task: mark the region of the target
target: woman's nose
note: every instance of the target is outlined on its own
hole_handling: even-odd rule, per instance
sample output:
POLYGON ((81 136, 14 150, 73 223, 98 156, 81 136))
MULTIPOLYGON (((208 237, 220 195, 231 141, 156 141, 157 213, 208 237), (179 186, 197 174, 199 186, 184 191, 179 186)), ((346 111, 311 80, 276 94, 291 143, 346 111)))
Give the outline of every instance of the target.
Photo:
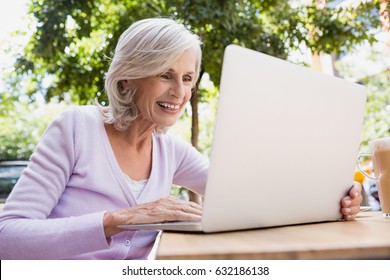
POLYGON ((185 87, 183 81, 180 80, 176 82, 175 83, 173 90, 174 95, 178 98, 183 98, 181 97, 185 96, 185 87))

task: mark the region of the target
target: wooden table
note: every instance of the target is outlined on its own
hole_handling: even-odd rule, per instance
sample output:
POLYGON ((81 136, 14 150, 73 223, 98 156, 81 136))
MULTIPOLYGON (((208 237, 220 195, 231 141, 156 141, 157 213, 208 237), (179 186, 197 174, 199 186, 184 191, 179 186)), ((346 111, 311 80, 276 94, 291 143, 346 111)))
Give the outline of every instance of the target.
POLYGON ((383 218, 380 212, 360 212, 356 221, 350 222, 331 222, 260 229, 223 233, 204 234, 164 232, 161 236, 156 252, 156 259, 207 259, 211 260, 226 259, 264 259, 275 260, 282 259, 286 260, 293 259, 390 259, 390 219, 383 218))

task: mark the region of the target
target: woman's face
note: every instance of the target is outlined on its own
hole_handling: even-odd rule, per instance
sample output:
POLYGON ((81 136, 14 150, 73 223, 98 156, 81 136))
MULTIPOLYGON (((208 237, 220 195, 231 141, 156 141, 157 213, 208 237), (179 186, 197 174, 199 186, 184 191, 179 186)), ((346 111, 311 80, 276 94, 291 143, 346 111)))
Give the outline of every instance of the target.
POLYGON ((140 120, 150 121, 152 125, 167 126, 171 126, 175 124, 186 104, 189 100, 191 96, 191 90, 195 82, 196 60, 196 56, 193 49, 188 49, 170 68, 168 71, 157 76, 142 78, 130 82, 135 86, 137 90, 134 97, 135 103, 139 111, 139 116, 140 120))

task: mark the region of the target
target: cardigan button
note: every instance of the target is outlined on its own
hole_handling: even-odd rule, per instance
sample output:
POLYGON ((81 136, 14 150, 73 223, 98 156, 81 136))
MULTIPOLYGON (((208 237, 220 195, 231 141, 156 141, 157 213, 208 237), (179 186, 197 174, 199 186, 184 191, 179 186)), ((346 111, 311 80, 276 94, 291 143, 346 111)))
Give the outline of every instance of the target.
POLYGON ((131 245, 131 241, 129 240, 125 240, 125 244, 126 246, 130 246, 131 245))

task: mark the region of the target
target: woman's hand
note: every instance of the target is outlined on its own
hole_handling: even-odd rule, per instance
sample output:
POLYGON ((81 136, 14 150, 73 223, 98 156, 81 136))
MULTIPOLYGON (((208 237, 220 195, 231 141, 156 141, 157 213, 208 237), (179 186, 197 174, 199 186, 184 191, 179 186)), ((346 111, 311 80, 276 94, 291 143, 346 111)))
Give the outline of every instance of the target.
POLYGON ((104 216, 103 224, 105 233, 107 238, 123 230, 116 227, 119 225, 123 225, 151 223, 157 223, 173 221, 201 221, 202 207, 196 203, 179 199, 172 197, 166 197, 155 201, 138 205, 133 207, 110 212, 107 212, 104 216))
POLYGON ((360 210, 360 204, 362 201, 361 189, 361 185, 357 182, 354 182, 354 186, 350 189, 349 194, 342 199, 341 204, 341 211, 345 220, 350 221, 355 220, 356 216, 356 215, 360 210))

